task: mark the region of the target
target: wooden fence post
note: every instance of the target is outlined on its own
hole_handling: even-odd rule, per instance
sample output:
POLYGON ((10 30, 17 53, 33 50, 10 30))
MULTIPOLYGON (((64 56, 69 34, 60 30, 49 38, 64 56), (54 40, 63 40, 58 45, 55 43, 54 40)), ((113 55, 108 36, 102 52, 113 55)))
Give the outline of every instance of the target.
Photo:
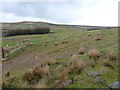
POLYGON ((5 53, 3 47, 1 47, 1 50, 2 58, 5 58, 5 53))

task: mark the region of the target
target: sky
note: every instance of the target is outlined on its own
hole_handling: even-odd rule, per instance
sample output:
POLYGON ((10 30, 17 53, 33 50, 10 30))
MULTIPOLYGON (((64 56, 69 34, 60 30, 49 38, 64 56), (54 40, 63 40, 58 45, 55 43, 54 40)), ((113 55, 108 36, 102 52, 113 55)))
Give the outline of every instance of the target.
POLYGON ((84 25, 101 26, 118 26, 118 1, 120 0, 68 0, 64 0, 60 1, 56 0, 50 1, 41 1, 37 0, 37 2, 33 2, 27 1, 29 2, 23 2, 12 0, 14 1, 8 2, 0 2, 0 22, 13 22, 30 21, 39 21, 52 23, 59 24, 63 24, 80 25, 84 25))

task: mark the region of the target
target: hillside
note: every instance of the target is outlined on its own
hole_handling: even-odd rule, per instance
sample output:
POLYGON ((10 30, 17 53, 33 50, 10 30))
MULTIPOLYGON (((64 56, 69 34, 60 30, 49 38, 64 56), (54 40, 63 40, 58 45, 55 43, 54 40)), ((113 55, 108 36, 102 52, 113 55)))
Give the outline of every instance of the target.
POLYGON ((112 86, 111 84, 118 81, 118 61, 117 57, 118 53, 118 31, 116 27, 108 27, 76 25, 59 25, 47 23, 39 22, 19 22, 21 23, 16 23, 12 24, 8 23, 4 23, 3 26, 4 29, 8 29, 12 27, 18 28, 25 27, 29 27, 29 25, 36 27, 43 24, 49 26, 51 30, 50 33, 45 34, 29 35, 22 35, 6 37, 3 37, 2 45, 5 50, 5 60, 2 61, 3 65, 3 87, 18 88, 22 87, 25 88, 31 88, 29 87, 36 88, 90 88, 111 88, 112 86))
POLYGON ((32 27, 36 27, 41 26, 42 27, 46 26, 53 27, 60 27, 58 26, 62 27, 66 28, 64 27, 69 28, 81 28, 94 29, 107 28, 116 28, 118 27, 114 27, 100 26, 94 26, 80 25, 72 25, 58 24, 54 24, 46 22, 39 22, 27 21, 22 21, 24 22, 9 23, 1 22, 3 31, 4 29, 17 28, 28 28, 32 26, 32 27))

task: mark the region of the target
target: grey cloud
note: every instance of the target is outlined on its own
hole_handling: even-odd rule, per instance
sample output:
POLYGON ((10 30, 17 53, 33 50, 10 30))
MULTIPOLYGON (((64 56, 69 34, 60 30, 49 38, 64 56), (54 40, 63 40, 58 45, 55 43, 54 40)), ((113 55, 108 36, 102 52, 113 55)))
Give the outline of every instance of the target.
POLYGON ((79 9, 83 7, 81 3, 71 2, 10 2, 8 3, 2 3, 2 12, 9 13, 13 13, 18 16, 30 16, 39 18, 43 18, 54 21, 58 22, 62 22, 66 23, 79 18, 81 16, 82 19, 82 15, 80 14, 82 11, 83 10, 79 9))

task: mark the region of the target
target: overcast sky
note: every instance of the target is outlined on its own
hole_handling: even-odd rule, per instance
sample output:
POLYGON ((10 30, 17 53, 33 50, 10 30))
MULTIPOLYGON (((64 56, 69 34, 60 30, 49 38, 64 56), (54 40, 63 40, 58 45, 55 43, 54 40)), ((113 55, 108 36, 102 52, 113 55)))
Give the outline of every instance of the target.
POLYGON ((0 5, 0 22, 12 22, 29 21, 40 21, 53 23, 68 24, 81 25, 85 25, 110 26, 117 26, 118 24, 118 1, 120 0, 80 0, 76 2, 73 0, 67 1, 69 0, 65 0, 61 2, 56 2, 58 1, 54 0, 54 2, 1 2, 0 5))

